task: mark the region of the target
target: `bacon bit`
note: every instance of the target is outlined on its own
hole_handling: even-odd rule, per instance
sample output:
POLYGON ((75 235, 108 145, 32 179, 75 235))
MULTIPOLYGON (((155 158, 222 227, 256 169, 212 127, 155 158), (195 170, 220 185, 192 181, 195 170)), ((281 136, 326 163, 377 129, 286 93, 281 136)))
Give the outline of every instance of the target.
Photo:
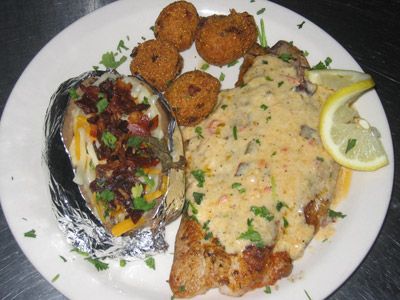
POLYGON ((129 132, 136 136, 149 136, 150 134, 150 132, 138 124, 129 124, 128 127, 129 132))
POLYGON ((286 152, 288 151, 288 148, 286 147, 282 148, 281 147, 281 151, 286 152))
POLYGON ((228 198, 227 195, 222 195, 219 199, 219 203, 222 203, 220 204, 227 202, 228 198))
POLYGON ((121 95, 125 95, 128 93, 130 97, 130 98, 134 99, 130 96, 131 88, 132 90, 132 85, 129 83, 124 82, 122 79, 117 79, 115 83, 114 91, 118 94, 121 95))
POLYGON ((150 119, 149 125, 150 131, 151 131, 155 130, 158 126, 159 122, 159 117, 157 114, 151 121, 150 119))
POLYGON ((311 138, 313 139, 308 140, 308 144, 312 146, 313 146, 317 143, 315 143, 315 139, 311 138))

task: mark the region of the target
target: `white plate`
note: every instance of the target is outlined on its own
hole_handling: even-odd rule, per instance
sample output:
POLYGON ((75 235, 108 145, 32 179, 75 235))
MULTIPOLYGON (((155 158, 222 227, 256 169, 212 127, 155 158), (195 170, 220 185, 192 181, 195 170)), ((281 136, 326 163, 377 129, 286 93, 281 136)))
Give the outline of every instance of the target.
MULTIPOLYGON (((130 49, 140 41, 142 36, 151 39, 153 35, 150 29, 160 11, 169 1, 119 1, 100 9, 76 22, 60 33, 40 51, 23 73, 8 100, 0 126, 0 182, 1 202, 9 225, 18 243, 26 255, 42 275, 49 281, 57 274, 61 275, 53 285, 70 299, 169 299, 171 292, 167 283, 172 257, 174 236, 178 225, 178 221, 167 228, 167 236, 171 246, 167 254, 156 256, 156 271, 147 268, 143 262, 130 263, 124 268, 119 267, 118 261, 110 261, 110 270, 98 272, 78 255, 70 252, 71 247, 67 244, 59 230, 51 209, 47 169, 42 161, 44 117, 50 97, 62 81, 88 70, 99 62, 102 52, 116 50, 119 40, 123 39, 130 49), (23 233, 32 229, 36 229, 37 239, 25 238, 23 233), (64 263, 58 255, 64 256, 69 262, 64 263)), ((306 299, 305 289, 314 300, 326 297, 344 282, 363 259, 372 245, 382 225, 390 199, 393 177, 393 151, 389 127, 380 101, 375 91, 370 91, 356 103, 360 113, 379 129, 390 160, 390 165, 374 173, 354 173, 350 191, 338 209, 348 216, 337 223, 335 236, 325 243, 313 241, 302 259, 296 262, 293 274, 294 282, 285 279, 279 282, 279 289, 274 288, 268 299, 306 299)), ((254 2, 237 0, 223 1, 194 1, 201 16, 217 13, 226 14, 231 7, 239 11, 247 11, 254 15, 258 23, 260 17, 264 17, 269 46, 280 39, 292 41, 300 48, 309 51, 309 60, 313 65, 329 56, 333 59, 332 67, 337 68, 361 70, 354 59, 332 38, 318 27, 299 15, 273 3, 258 1, 254 2), (304 28, 298 29, 296 25, 305 20, 304 28), (263 8, 267 8, 261 16, 256 13, 263 8)), ((221 72, 226 73, 223 88, 232 87, 238 74, 238 65, 230 68, 211 67, 208 71, 218 77, 221 72)), ((202 62, 193 48, 183 53, 186 71, 201 66, 202 62)), ((243 299, 265 299, 265 295, 261 289, 247 294, 243 299)), ((213 290, 198 299, 223 299, 217 291, 213 290)), ((118 70, 128 74, 128 62, 118 70)))

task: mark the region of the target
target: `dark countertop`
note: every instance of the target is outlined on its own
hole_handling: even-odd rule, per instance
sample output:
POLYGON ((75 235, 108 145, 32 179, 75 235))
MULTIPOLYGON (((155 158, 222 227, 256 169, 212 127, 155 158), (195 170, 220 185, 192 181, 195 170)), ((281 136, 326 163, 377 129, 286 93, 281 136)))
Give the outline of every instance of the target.
MULTIPOLYGON (((304 16, 317 24, 343 45, 358 62, 366 73, 370 73, 376 82, 376 89, 382 102, 390 124, 396 158, 399 154, 400 140, 396 137, 400 136, 400 62, 399 55, 400 51, 399 24, 400 0, 385 1, 373 0, 368 1, 358 0, 349 1, 331 0, 310 1, 274 0, 278 3, 304 16)), ((54 36, 74 21, 96 9, 113 1, 109 0, 71 0, 67 1, 55 0, 1 0, 0 5, 0 68, 2 75, 0 81, 0 113, 2 112, 12 88, 27 65, 40 49, 54 36)), ((395 179, 390 206, 382 229, 373 247, 358 269, 329 299, 400 299, 400 186, 399 161, 395 161, 395 179)), ((38 273, 20 250, 10 231, 0 207, 0 299, 66 299, 56 290, 38 273)))

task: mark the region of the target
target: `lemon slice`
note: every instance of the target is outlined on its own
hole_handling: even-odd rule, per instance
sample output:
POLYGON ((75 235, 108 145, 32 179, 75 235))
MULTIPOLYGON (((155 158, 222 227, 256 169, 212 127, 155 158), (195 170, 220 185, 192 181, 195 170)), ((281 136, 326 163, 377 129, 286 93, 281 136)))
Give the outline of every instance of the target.
POLYGON ((380 168, 388 164, 387 156, 380 140, 380 135, 377 129, 373 127, 365 120, 360 117, 358 113, 351 105, 366 91, 374 87, 375 83, 368 74, 353 71, 337 70, 320 70, 316 71, 309 71, 307 75, 308 79, 314 83, 320 84, 336 90, 325 102, 321 112, 320 123, 320 134, 324 147, 328 151, 335 161, 344 166, 355 170, 372 171, 380 168))
POLYGON ((357 82, 365 80, 371 79, 371 75, 364 73, 350 70, 328 69, 324 69, 322 70, 307 70, 305 74, 308 80, 313 83, 319 85, 335 90, 345 87, 357 82))

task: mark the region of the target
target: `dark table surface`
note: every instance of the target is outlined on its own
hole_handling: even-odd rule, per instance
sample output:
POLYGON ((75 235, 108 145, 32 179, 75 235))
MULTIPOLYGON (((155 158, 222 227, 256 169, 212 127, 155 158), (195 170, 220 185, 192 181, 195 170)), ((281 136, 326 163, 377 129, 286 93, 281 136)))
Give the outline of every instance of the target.
MULTIPOLYGON (((376 83, 376 88, 383 105, 390 124, 396 158, 399 152, 400 118, 400 46, 399 27, 400 1, 364 0, 343 1, 339 0, 274 0, 278 3, 304 16, 318 25, 331 35, 348 50, 366 72, 372 75, 376 83)), ((106 0, 0 0, 0 113, 2 113, 8 97, 14 85, 26 66, 40 49, 52 38, 71 23, 94 10, 113 1, 106 0)), ((395 178, 390 206, 382 229, 374 245, 361 265, 353 274, 329 299, 400 299, 400 192, 399 161, 395 161, 395 178)), ((65 299, 62 295, 49 284, 33 267, 20 250, 10 231, 0 207, 0 299, 65 299)))

